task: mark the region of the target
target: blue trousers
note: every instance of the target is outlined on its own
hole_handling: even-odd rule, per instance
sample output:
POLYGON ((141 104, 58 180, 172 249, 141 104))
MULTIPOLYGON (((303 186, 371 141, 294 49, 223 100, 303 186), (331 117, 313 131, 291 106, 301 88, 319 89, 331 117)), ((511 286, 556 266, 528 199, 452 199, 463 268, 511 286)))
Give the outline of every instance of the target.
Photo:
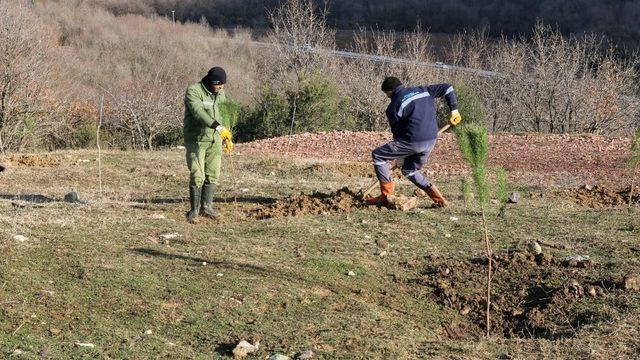
POLYGON ((403 176, 405 176, 419 188, 425 190, 431 187, 431 182, 419 171, 427 161, 436 143, 437 139, 416 143, 408 143, 394 140, 375 149, 372 153, 372 157, 377 177, 380 182, 392 182, 390 161, 396 160, 399 167, 402 162, 401 168, 403 176))

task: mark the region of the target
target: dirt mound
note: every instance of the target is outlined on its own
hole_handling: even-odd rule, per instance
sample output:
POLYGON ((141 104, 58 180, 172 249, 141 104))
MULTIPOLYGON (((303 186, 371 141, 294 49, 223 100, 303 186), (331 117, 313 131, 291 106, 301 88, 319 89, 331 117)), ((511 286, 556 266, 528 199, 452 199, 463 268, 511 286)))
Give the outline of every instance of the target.
POLYGON ((279 200, 263 208, 254 211, 247 216, 258 219, 265 219, 281 217, 296 216, 307 214, 315 215, 342 212, 347 212, 364 206, 358 195, 347 188, 343 188, 335 192, 328 194, 316 192, 310 195, 304 194, 295 195, 285 199, 279 200))
MULTIPOLYGON (((629 197, 630 187, 623 190, 615 190, 602 186, 595 185, 597 186, 583 186, 576 190, 572 190, 568 191, 568 196, 582 206, 594 208, 605 207, 613 207, 627 205, 629 204, 629 197)), ((637 188, 633 197, 633 202, 636 203, 640 201, 640 194, 637 188)))
POLYGON ((60 165, 60 159, 52 156, 46 155, 38 155, 18 154, 10 155, 3 159, 7 165, 20 165, 32 167, 54 167, 60 165))
MULTIPOLYGON (((545 253, 535 256, 525 253, 512 253, 508 255, 495 255, 493 262, 494 267, 491 312, 492 334, 509 338, 525 338, 540 337, 552 339, 572 335, 582 326, 609 318, 616 305, 623 307, 624 284, 602 277, 599 268, 588 261, 558 260, 545 253)), ((486 290, 486 259, 477 259, 467 262, 432 257, 432 262, 424 271, 418 283, 430 290, 427 296, 431 296, 439 303, 461 314, 446 330, 450 338, 474 338, 482 336, 485 328, 486 290)))

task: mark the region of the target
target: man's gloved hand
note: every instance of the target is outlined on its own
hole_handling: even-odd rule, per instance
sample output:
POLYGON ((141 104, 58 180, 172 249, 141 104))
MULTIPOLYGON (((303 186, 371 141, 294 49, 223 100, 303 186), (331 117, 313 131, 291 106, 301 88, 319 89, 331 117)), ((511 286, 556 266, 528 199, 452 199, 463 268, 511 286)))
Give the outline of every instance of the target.
POLYGON ((462 118, 458 110, 454 110, 451 112, 451 116, 449 121, 452 126, 455 126, 459 124, 462 120, 462 118))
POLYGON ((228 154, 232 152, 234 145, 232 141, 230 139, 223 142, 223 151, 228 154))
POLYGON ((231 133, 228 129, 221 125, 217 125, 216 130, 220 135, 223 142, 231 142, 232 138, 232 134, 231 133))

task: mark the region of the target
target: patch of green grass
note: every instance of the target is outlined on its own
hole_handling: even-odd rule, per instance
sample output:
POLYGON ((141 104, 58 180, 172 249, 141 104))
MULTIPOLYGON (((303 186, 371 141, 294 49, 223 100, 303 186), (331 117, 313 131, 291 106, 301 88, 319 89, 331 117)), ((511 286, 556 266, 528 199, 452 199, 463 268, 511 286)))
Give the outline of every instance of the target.
MULTIPOLYGON (((434 210, 425 199, 418 210, 410 212, 359 210, 347 213, 256 221, 245 219, 241 211, 261 207, 264 202, 297 193, 327 192, 347 186, 356 191, 372 182, 364 170, 354 176, 336 164, 320 163, 317 171, 307 170, 315 162, 233 156, 225 159, 217 205, 225 217, 219 222, 208 221, 194 226, 185 222, 188 177, 182 151, 140 152, 108 152, 103 160, 105 187, 104 198, 98 196, 96 162, 74 164, 79 159, 91 158, 92 152, 75 151, 57 153, 69 165, 45 169, 18 167, 3 175, 0 194, 43 194, 55 200, 51 203, 12 205, 10 200, 0 200, 0 358, 20 348, 26 358, 38 358, 42 352, 50 358, 160 358, 197 359, 228 358, 230 349, 240 340, 261 339, 261 349, 256 359, 277 351, 290 355, 312 348, 319 358, 352 359, 437 357, 441 358, 550 357, 573 357, 565 343, 542 339, 490 340, 451 339, 444 329, 460 316, 434 302, 429 289, 415 284, 433 254, 465 261, 482 255, 482 234, 478 231, 479 213, 464 208, 458 178, 437 178, 440 189, 454 202, 451 208, 434 210), (75 205, 59 202, 71 188, 90 204, 75 205), (388 241, 387 255, 380 258, 376 240, 388 241), (95 343, 95 349, 78 348, 76 342, 95 343), (30 238, 23 244, 12 239, 18 233, 30 238), (177 238, 163 241, 161 234, 178 234, 177 238)), ((570 246, 570 250, 545 249, 559 256, 577 253, 591 255, 602 273, 617 278, 638 266, 638 230, 625 230, 639 213, 623 209, 584 209, 562 197, 542 198, 526 196, 537 189, 514 185, 523 194, 521 204, 508 206, 504 217, 492 218, 490 230, 498 252, 522 250, 533 238, 570 246)), ((573 348, 592 348, 599 354, 632 354, 634 340, 624 336, 638 333, 639 298, 630 294, 624 313, 618 304, 584 302, 575 311, 610 314, 610 320, 598 330, 582 330, 579 338, 570 339, 573 348), (602 329, 625 332, 616 339, 603 335, 602 329)), ((410 193, 414 188, 405 180, 399 182, 400 193, 410 193)))

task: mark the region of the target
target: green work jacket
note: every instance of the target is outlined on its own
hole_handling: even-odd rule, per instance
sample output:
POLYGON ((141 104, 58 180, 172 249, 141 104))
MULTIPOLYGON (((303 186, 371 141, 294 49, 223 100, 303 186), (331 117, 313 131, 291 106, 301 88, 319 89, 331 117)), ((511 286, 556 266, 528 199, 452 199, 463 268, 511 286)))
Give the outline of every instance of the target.
POLYGON ((188 87, 185 96, 185 108, 183 130, 185 143, 220 141, 220 137, 212 126, 216 121, 220 124, 225 125, 220 113, 219 105, 227 99, 223 89, 217 94, 213 93, 206 88, 201 81, 188 87))

